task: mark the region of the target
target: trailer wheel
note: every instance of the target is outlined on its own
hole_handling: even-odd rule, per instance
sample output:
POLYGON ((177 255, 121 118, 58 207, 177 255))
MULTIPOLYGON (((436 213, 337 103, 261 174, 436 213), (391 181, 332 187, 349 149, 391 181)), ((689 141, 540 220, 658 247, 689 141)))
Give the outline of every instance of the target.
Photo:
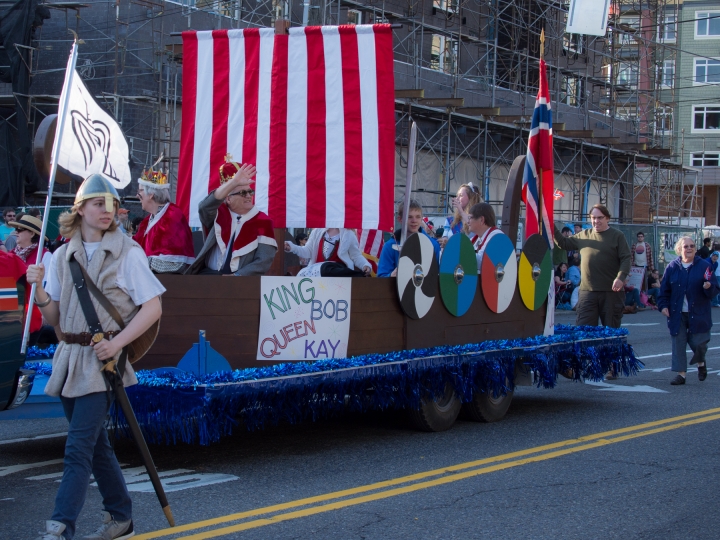
POLYGON ((462 405, 453 387, 450 383, 446 383, 445 390, 443 395, 435 399, 427 397, 423 398, 419 409, 409 411, 410 418, 415 427, 423 431, 432 432, 438 432, 447 430, 451 428, 458 416, 462 405))
POLYGON ((473 395, 473 399, 468 403, 463 404, 464 412, 469 416, 471 420, 481 422, 494 422, 502 419, 509 409, 513 395, 513 391, 508 391, 507 394, 494 397, 490 390, 484 392, 476 390, 473 395))

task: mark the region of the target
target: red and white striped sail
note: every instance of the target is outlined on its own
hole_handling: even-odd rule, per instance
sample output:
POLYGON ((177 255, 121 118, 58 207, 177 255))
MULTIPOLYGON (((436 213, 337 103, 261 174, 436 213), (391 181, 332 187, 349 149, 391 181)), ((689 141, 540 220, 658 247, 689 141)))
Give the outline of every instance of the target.
POLYGON ((290 35, 276 35, 272 29, 246 29, 183 33, 183 113, 177 203, 187 215, 191 226, 200 226, 197 211, 199 202, 219 185, 218 170, 229 152, 234 161, 256 165, 256 206, 272 218, 275 227, 338 227, 391 230, 393 225, 395 124, 392 37, 390 25, 360 25, 356 26, 290 28, 290 35))
POLYGON ((380 254, 384 245, 383 234, 382 230, 366 230, 357 230, 359 246, 364 258, 371 264, 373 277, 377 276, 377 270, 380 254))

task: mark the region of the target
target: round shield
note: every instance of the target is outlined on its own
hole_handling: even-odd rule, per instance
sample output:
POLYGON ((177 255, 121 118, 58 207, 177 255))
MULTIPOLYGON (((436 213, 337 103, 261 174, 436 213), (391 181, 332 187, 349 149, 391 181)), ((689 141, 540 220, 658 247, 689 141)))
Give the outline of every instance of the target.
POLYGON ((430 309, 437 293, 438 267, 433 245, 429 238, 423 234, 415 233, 408 237, 401 250, 397 274, 397 284, 400 301, 403 310, 408 317, 415 319, 422 318, 430 309))
POLYGON ((486 244, 482 260, 481 280, 483 295, 488 306, 493 312, 502 313, 507 309, 515 293, 517 278, 517 260, 514 245, 505 234, 495 234, 486 244))
POLYGON ((550 284, 553 278, 552 251, 548 249, 547 243, 541 235, 535 233, 526 240, 520 259, 518 270, 518 280, 521 297, 527 308, 534 311, 540 307, 547 297, 550 284))
POLYGON ((440 264, 440 291, 443 302, 448 311, 455 316, 461 316, 466 313, 473 301, 477 288, 477 260, 472 243, 465 234, 454 234, 445 245, 440 264))

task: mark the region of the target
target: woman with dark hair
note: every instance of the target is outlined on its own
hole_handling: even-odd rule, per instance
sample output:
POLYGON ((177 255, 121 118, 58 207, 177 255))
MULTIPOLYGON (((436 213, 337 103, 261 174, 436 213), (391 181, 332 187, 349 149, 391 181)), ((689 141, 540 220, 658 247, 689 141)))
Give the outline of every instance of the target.
POLYGON ((478 273, 481 273, 483 255, 488 242, 493 236, 503 233, 495 226, 496 220, 496 215, 491 205, 487 203, 479 203, 472 206, 469 215, 469 229, 473 236, 471 239, 475 249, 478 268, 478 273))

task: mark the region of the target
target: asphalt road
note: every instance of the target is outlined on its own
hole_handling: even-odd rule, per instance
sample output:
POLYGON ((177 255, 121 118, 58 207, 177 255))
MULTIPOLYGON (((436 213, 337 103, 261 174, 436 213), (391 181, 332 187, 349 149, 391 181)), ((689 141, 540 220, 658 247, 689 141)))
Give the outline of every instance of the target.
MULTIPOLYGON (((507 416, 500 423, 484 424, 461 420, 447 433, 423 433, 412 430, 401 413, 348 416, 333 421, 276 428, 254 433, 241 432, 209 447, 179 445, 152 448, 157 467, 165 477, 168 495, 180 532, 169 530, 153 492, 132 492, 137 538, 325 539, 572 538, 719 538, 720 529, 717 524, 720 433, 720 339, 713 336, 708 357, 709 379, 699 384, 695 371, 690 372, 686 386, 670 387, 670 340, 662 315, 648 311, 623 318, 630 331, 629 341, 647 366, 637 377, 598 384, 581 384, 562 379, 554 390, 519 387, 507 416)), ((67 428, 64 419, 35 421, 0 421, 0 540, 31 539, 50 516, 62 466, 63 436, 14 442, 8 440, 61 433, 67 428)), ((116 449, 134 489, 143 488, 139 461, 132 444, 121 440, 116 449)), ((101 500, 96 487, 91 487, 77 528, 81 535, 92 531, 98 525, 101 500)), ((558 311, 557 322, 571 323, 575 314, 558 311)), ((720 308, 712 313, 720 321, 720 308)))

